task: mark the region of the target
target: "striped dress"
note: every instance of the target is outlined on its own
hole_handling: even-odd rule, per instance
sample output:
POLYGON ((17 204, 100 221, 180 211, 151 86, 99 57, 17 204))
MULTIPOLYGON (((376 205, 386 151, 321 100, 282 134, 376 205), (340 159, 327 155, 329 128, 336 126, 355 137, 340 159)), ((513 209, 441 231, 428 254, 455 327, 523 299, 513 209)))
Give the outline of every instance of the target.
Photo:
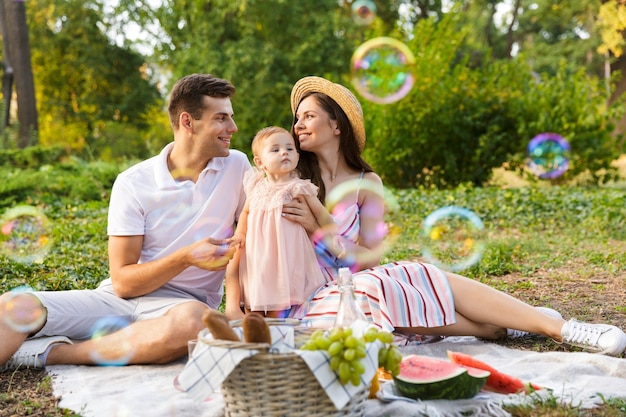
MULTIPOLYGON (((353 274, 355 293, 357 302, 368 318, 384 330, 391 331, 398 327, 438 327, 456 323, 453 295, 446 276, 443 271, 433 265, 417 262, 399 261, 360 271, 353 274)), ((338 265, 333 262, 333 256, 324 256, 323 249, 316 248, 318 260, 327 283, 315 291, 304 304, 292 307, 288 317, 298 318, 311 327, 327 328, 332 327, 335 319, 340 297, 336 279, 338 265)), ((340 215, 334 217, 342 236, 356 242, 359 235, 359 210, 357 193, 357 199, 353 204, 345 208, 340 215)))

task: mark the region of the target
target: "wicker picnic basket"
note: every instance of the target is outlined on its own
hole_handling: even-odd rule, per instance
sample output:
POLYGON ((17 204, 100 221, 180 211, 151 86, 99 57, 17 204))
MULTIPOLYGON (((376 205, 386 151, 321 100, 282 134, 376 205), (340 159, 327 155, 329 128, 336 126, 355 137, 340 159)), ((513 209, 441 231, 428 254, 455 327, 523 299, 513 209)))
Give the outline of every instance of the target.
POLYGON ((218 340, 203 340, 207 345, 235 349, 250 349, 259 350, 258 354, 243 360, 222 383, 221 390, 225 407, 225 417, 273 417, 277 416, 294 417, 342 417, 347 416, 354 417, 363 416, 365 405, 369 392, 369 385, 360 390, 342 409, 338 410, 328 396, 302 358, 294 353, 278 353, 270 351, 268 344, 256 344, 218 340))

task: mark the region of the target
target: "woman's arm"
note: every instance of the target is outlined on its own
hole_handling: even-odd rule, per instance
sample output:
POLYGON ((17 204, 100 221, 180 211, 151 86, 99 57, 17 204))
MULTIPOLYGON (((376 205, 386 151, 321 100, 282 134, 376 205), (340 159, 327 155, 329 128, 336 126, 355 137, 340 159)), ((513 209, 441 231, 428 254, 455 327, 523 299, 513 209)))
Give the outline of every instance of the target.
MULTIPOLYGON (((376 173, 366 173, 363 182, 368 184, 360 188, 358 201, 359 211, 360 233, 356 243, 338 234, 331 215, 318 199, 311 196, 306 196, 306 200, 310 213, 316 220, 318 230, 311 235, 322 240, 325 247, 337 257, 339 263, 354 264, 355 262, 362 268, 368 268, 378 265, 382 256, 385 226, 384 221, 384 193, 382 181, 376 173)), ((346 195, 347 203, 354 201, 355 195, 351 193, 346 195)), ((340 201, 335 207, 342 206, 340 201)))
POLYGON ((302 195, 298 197, 302 197, 308 206, 312 215, 313 215, 315 219, 315 223, 318 229, 321 228, 334 227, 335 225, 334 220, 332 216, 328 211, 326 207, 321 203, 317 196, 309 195, 302 195))
MULTIPOLYGON (((386 229, 385 225, 384 214, 385 207, 384 200, 384 192, 382 180, 377 174, 372 172, 365 174, 364 181, 368 182, 368 187, 361 187, 359 194, 359 214, 360 227, 359 238, 357 244, 358 248, 353 249, 359 265, 363 268, 367 268, 379 265, 384 251, 384 242, 386 229)), ((347 248, 349 253, 351 248, 347 248)))

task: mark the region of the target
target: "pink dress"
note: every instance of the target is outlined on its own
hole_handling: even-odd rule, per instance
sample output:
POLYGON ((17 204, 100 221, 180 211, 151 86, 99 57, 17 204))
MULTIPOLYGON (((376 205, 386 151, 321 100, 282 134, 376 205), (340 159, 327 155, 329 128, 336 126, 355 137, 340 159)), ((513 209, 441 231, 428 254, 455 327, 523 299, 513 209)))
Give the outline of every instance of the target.
POLYGON ((325 282, 324 278, 317 262, 312 242, 302 226, 286 219, 281 216, 283 204, 290 201, 297 195, 306 195, 317 196, 317 187, 308 180, 296 178, 286 183, 276 184, 267 181, 262 171, 252 168, 244 178, 244 186, 249 204, 248 223, 245 246, 245 256, 241 257, 240 272, 240 283, 245 307, 254 311, 275 311, 288 309, 292 306, 301 304, 325 282))
MULTIPOLYGON (((416 262, 400 261, 383 265, 353 273, 357 302, 368 318, 384 330, 391 331, 398 327, 436 327, 456 323, 454 300, 447 277, 442 270, 430 264, 416 262)), ((336 281, 338 266, 334 264, 333 257, 325 254, 324 248, 316 245, 319 263, 326 280, 326 284, 311 294, 307 302, 293 308, 289 313, 290 317, 302 319, 306 325, 323 328, 333 327, 339 303, 339 293, 336 281)), ((356 242, 360 232, 358 197, 357 191, 357 200, 334 217, 336 223, 342 236, 356 242)))

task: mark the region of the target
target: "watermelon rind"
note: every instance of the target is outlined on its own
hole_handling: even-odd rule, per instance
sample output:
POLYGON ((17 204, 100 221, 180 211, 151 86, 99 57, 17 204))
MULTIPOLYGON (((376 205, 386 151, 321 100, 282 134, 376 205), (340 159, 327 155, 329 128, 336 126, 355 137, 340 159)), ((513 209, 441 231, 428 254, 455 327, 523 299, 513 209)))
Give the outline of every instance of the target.
POLYGON ((465 395, 467 395, 462 398, 471 398, 478 394, 485 386, 491 374, 489 371, 471 367, 465 367, 466 371, 467 369, 469 379, 468 379, 466 387, 467 387, 465 395))
POLYGON ((467 354, 451 351, 447 351, 447 355, 451 362, 455 363, 461 366, 470 367, 484 370, 491 373, 485 385, 484 389, 490 391, 504 394, 527 393, 542 389, 540 386, 524 381, 517 377, 500 372, 491 366, 467 354))
POLYGON ((419 400, 429 400, 444 399, 451 400, 472 398, 482 389, 489 376, 489 372, 480 370, 471 371, 472 375, 462 366, 440 359, 416 355, 410 355, 404 358, 400 366, 400 373, 393 377, 395 386, 398 393, 406 397, 419 400))

